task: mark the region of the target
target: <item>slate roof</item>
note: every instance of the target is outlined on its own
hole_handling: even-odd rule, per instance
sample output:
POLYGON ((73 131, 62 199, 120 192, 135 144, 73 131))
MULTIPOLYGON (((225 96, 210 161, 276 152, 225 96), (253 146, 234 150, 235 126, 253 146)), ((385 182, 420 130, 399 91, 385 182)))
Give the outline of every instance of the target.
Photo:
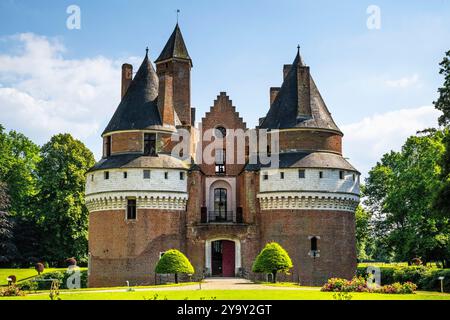
POLYGON ((155 63, 166 60, 174 58, 188 60, 190 61, 192 67, 192 61, 189 55, 180 29, 178 23, 177 23, 175 28, 173 32, 155 63))
MULTIPOLYGON (((340 169, 358 172, 347 160, 340 155, 326 152, 292 152, 288 153, 283 153, 279 154, 279 168, 321 168, 340 169)), ((255 171, 270 167, 270 164, 264 164, 259 163, 255 164, 247 164, 245 169, 249 171, 255 171)))
POLYGON ((104 134, 115 131, 128 130, 139 130, 150 129, 170 131, 175 130, 164 125, 163 127, 157 105, 158 87, 158 77, 146 53, 145 58, 132 81, 125 95, 118 106, 113 116, 102 134, 104 134))
POLYGON ((335 123, 323 100, 314 80, 310 76, 310 95, 311 117, 306 119, 299 117, 298 110, 298 89, 299 85, 297 75, 298 68, 305 66, 299 51, 298 51, 291 68, 283 82, 282 86, 277 96, 273 102, 266 116, 262 122, 259 128, 266 129, 307 128, 319 128, 332 130, 341 132, 335 123))
POLYGON ((191 164, 166 154, 159 154, 156 156, 144 156, 141 154, 123 154, 119 155, 111 155, 110 157, 102 159, 93 166, 89 171, 103 170, 107 169, 118 168, 162 168, 185 169, 190 169, 191 164))

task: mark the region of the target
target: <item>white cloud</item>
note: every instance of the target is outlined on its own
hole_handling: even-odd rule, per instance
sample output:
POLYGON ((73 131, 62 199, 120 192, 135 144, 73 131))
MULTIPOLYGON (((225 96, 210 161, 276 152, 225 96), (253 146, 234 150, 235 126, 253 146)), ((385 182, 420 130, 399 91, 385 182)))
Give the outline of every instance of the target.
POLYGON ((432 106, 423 106, 418 108, 403 109, 370 116, 364 118, 358 122, 342 126, 341 128, 345 135, 343 141, 344 151, 344 155, 350 158, 350 162, 366 177, 368 172, 380 159, 382 155, 392 150, 399 151, 401 147, 409 136, 413 135, 418 131, 428 128, 437 126, 437 119, 440 113, 432 106))
POLYGON ((113 113, 120 99, 120 62, 100 56, 88 59, 64 59, 65 48, 60 41, 29 33, 25 33, 2 39, 11 43, 9 47, 13 48, 12 54, 0 54, 0 123, 9 129, 13 129, 24 133, 36 142, 41 144, 45 142, 54 134, 68 132, 85 141, 98 157, 101 144, 99 135, 103 125, 113 113))
POLYGON ((417 74, 413 74, 413 75, 408 77, 408 76, 400 78, 401 79, 391 80, 386 80, 385 83, 387 86, 395 88, 405 88, 410 87, 416 85, 418 85, 419 81, 419 75, 417 74))

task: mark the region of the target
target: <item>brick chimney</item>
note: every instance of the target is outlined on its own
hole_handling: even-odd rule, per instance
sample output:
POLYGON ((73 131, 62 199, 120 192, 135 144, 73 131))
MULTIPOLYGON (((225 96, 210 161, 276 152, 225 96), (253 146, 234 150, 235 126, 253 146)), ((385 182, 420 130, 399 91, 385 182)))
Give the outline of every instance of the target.
POLYGON ((126 63, 122 65, 122 72, 121 91, 121 98, 123 98, 127 91, 131 83, 132 79, 133 72, 133 68, 131 64, 126 63))
POLYGON ((272 105, 279 92, 281 88, 279 87, 270 87, 270 106, 272 105))

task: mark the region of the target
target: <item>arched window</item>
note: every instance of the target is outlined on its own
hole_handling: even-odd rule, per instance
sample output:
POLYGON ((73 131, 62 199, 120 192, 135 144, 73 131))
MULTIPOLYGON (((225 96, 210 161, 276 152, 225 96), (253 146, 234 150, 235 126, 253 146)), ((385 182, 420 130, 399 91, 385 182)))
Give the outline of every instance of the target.
POLYGON ((318 248, 318 239, 320 239, 320 237, 316 236, 311 236, 309 237, 310 241, 310 250, 309 254, 312 258, 316 258, 320 256, 320 251, 318 248))
POLYGON ((223 188, 218 188, 214 189, 214 216, 215 220, 222 221, 222 220, 226 221, 227 219, 227 189, 223 188))

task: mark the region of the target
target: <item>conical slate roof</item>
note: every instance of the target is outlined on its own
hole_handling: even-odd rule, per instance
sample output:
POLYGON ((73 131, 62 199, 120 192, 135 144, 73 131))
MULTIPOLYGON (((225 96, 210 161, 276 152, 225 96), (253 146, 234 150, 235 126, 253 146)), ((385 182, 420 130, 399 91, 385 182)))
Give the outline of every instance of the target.
POLYGON ((298 79, 298 68, 306 67, 298 51, 291 68, 287 75, 277 96, 273 102, 266 116, 260 126, 263 129, 276 129, 299 128, 317 128, 333 130, 340 132, 325 104, 315 83, 311 76, 309 77, 310 85, 310 102, 311 114, 309 118, 299 114, 299 103, 298 94, 300 85, 298 79))
POLYGON ((149 59, 147 54, 132 81, 125 95, 116 110, 112 118, 103 133, 104 134, 114 131, 129 130, 162 129, 162 124, 157 105, 158 87, 158 77, 149 59))
POLYGON ((192 61, 189 55, 179 27, 178 22, 173 32, 157 60, 155 61, 156 63, 162 61, 174 58, 188 60, 192 66, 192 61))

